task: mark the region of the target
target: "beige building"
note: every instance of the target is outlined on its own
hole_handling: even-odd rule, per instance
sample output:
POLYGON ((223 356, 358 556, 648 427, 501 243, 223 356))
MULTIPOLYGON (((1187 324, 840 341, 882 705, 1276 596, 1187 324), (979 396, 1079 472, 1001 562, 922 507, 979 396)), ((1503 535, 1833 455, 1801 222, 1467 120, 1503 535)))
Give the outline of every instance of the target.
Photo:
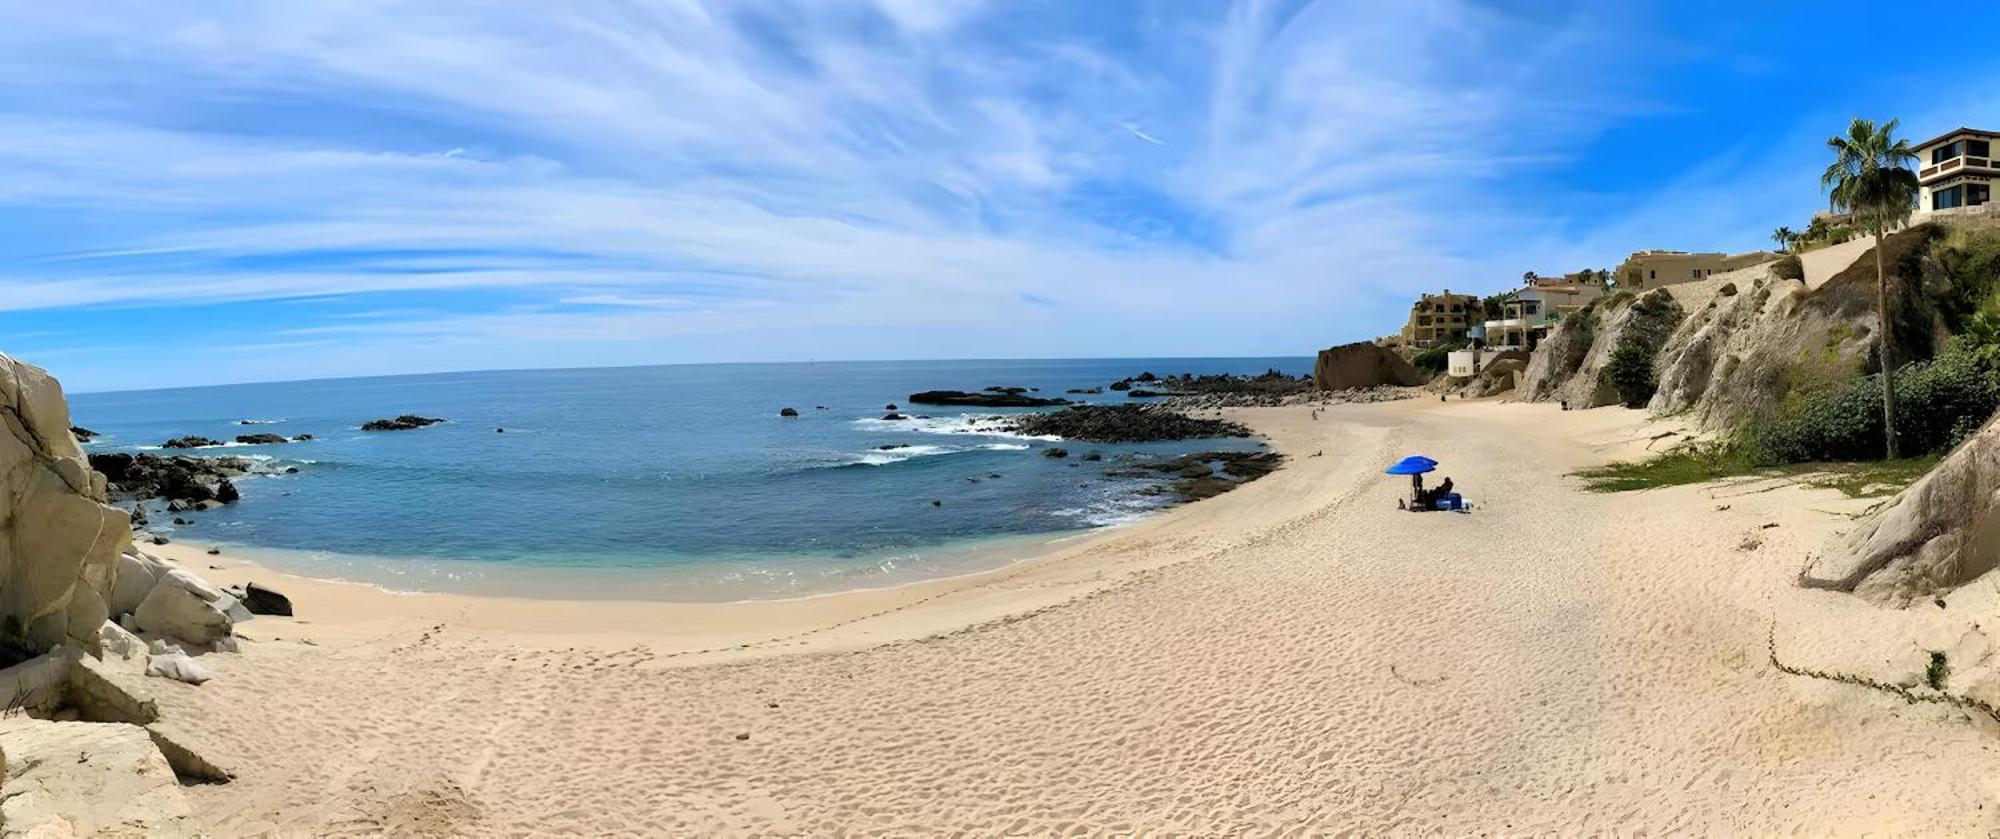
POLYGON ((2000 209, 1991 203, 1994 183, 2000 179, 2000 161, 1993 157, 1993 146, 2000 142, 2000 133, 1966 128, 1959 128, 1919 145, 1918 174, 1920 189, 1916 214, 1918 218, 1940 214, 1961 214, 1994 213, 2000 209))
POLYGON ((1480 319, 1480 299, 1475 295, 1453 294, 1447 289, 1440 295, 1425 294, 1414 304, 1401 334, 1407 346, 1422 350, 1457 339, 1463 339, 1467 330, 1480 319))
POLYGON ((1620 290, 1639 291, 1703 279, 1713 274, 1744 268, 1772 258, 1769 253, 1760 251, 1733 255, 1718 253, 1697 253, 1663 250, 1649 250, 1634 253, 1615 270, 1614 276, 1620 290))

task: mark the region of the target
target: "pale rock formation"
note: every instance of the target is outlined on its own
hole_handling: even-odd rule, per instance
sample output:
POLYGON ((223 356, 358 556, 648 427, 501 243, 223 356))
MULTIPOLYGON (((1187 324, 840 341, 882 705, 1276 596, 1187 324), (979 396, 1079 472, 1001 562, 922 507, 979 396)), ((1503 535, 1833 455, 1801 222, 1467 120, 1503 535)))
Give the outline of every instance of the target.
POLYGON ((120 723, 54 722, 17 717, 0 720, 0 754, 4 754, 5 778, 0 788, 0 837, 162 836, 184 835, 191 811, 175 773, 143 727, 120 723))
POLYGON ((1668 289, 1655 289, 1640 296, 1621 294, 1599 299, 1566 318, 1534 352, 1520 378, 1518 398, 1533 402, 1565 401, 1573 408, 1587 408, 1621 403, 1620 395, 1603 372, 1621 343, 1634 340, 1654 354, 1656 371, 1660 352, 1684 317, 1683 309, 1668 289))
POLYGON ((172 679, 193 685, 199 685, 211 679, 213 674, 205 667, 184 652, 177 651, 150 656, 145 671, 147 676, 160 677, 172 679))
POLYGON ((110 614, 107 601, 118 556, 130 540, 129 514, 105 505, 105 481, 90 468, 70 428, 67 406, 58 383, 41 369, 0 354, 0 456, 0 630, 39 651, 67 643, 95 652, 99 627, 110 614))
POLYGON ((109 600, 110 611, 114 616, 134 612, 159 581, 172 566, 164 561, 133 548, 120 553, 109 600))
POLYGON ((1421 371, 1395 352, 1368 342, 1357 342, 1321 350, 1318 354, 1314 373, 1315 385, 1322 391, 1374 387, 1382 385, 1411 386, 1423 384, 1427 378, 1421 371))
POLYGON ((98 635, 100 654, 105 661, 129 661, 145 656, 147 652, 145 643, 138 637, 115 622, 107 620, 100 628, 98 635))
POLYGON ((138 625, 143 632, 179 639, 192 644, 205 645, 230 637, 234 623, 251 617, 235 598, 183 569, 169 569, 133 613, 138 625))
POLYGON ((1800 580, 1806 586, 1848 591, 1881 605, 1905 606, 1915 600, 1926 599, 1965 584, 2000 566, 2000 419, 1991 420, 1928 473, 1812 562, 1800 580))

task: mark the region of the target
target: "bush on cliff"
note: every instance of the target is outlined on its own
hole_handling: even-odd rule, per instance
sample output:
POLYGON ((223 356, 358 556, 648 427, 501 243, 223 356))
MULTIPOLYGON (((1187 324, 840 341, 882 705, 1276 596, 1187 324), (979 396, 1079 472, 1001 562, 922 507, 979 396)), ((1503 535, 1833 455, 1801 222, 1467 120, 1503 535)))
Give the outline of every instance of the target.
POLYGON ((1657 388, 1657 380, 1652 361, 1653 351, 1637 331, 1626 331, 1604 369, 1606 379, 1617 393, 1623 404, 1629 408, 1643 408, 1652 397, 1657 388))
POLYGON ((1464 340, 1454 340, 1423 351, 1414 356, 1411 362, 1413 366, 1432 374, 1441 373, 1447 369, 1451 352, 1466 348, 1470 344, 1464 340))
MULTIPOLYGON (((1744 429, 1738 437, 1751 460, 1761 465, 1846 460, 1872 460, 1884 457, 1880 387, 1876 376, 1865 376, 1819 392, 1795 396, 1744 429)), ((1982 347, 1960 340, 1944 357, 1904 367, 1896 383, 1898 402, 1906 408, 1898 414, 1898 436, 1905 452, 1915 455, 1943 452, 2000 408, 2000 369, 1985 362, 1982 347)))
POLYGON ((1771 270, 1772 274, 1779 279, 1797 281, 1804 279, 1804 274, 1802 260, 1795 254, 1786 256, 1775 263, 1771 270))

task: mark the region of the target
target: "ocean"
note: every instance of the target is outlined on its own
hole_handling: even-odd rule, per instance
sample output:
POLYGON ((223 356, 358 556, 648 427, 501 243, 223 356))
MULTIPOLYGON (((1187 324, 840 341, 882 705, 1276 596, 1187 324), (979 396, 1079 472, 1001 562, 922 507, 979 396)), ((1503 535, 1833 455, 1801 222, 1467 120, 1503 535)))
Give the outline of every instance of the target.
POLYGON ((979 432, 970 427, 980 418, 1021 410, 910 405, 905 398, 917 390, 1039 387, 1039 395, 1112 403, 1135 401, 1118 392, 1083 397, 1064 393, 1140 374, 1310 372, 1310 358, 1191 358, 723 364, 449 373, 71 395, 73 421, 100 434, 87 450, 247 456, 299 472, 239 479, 240 503, 186 516, 186 526, 155 512, 152 529, 174 538, 215 545, 284 571, 409 590, 548 596, 712 600, 780 598, 880 586, 991 568, 1089 530, 1133 521, 1169 503, 1125 467, 1135 457, 1258 447, 1254 439, 1096 445, 979 432), (223 440, 264 431, 312 441, 162 452, 160 443, 187 434, 223 440), (445 418, 447 423, 415 430, 364 432, 362 422, 408 413, 445 418), (884 420, 890 403, 919 420, 884 420), (1043 456, 1050 445, 1071 449, 1068 459, 1043 456))

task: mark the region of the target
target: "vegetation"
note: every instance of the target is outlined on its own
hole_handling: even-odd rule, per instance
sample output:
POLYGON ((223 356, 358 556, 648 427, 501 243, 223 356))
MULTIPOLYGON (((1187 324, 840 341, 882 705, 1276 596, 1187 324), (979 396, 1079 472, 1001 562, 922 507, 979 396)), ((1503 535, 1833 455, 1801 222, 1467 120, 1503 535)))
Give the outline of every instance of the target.
POLYGON ((1412 358, 1412 364, 1418 368, 1434 374, 1441 373, 1447 369, 1449 360, 1449 352, 1469 347, 1469 342, 1463 339, 1455 339, 1419 353, 1412 358))
POLYGON ((1788 227, 1782 226, 1773 231, 1771 238, 1778 246, 1778 250, 1788 252, 1799 235, 1788 227))
POLYGON ((1786 256, 1775 263, 1772 269, 1772 274, 1780 279, 1798 281, 1804 279, 1803 265, 1799 256, 1792 254, 1786 256))
POLYGON ((1657 390, 1657 380, 1652 362, 1654 350, 1636 330, 1627 330, 1606 365, 1604 374, 1627 408, 1643 408, 1657 390))
POLYGON ((1656 457, 1640 461, 1614 463, 1577 472, 1587 490, 1597 492, 1624 492, 1711 482, 1731 478, 1790 479, 1813 487, 1837 490, 1852 498, 1876 498, 1894 494, 1920 477, 1940 460, 1934 456, 1887 461, 1784 464, 1774 466, 1756 464, 1734 440, 1724 440, 1683 443, 1656 457))
POLYGON ((1881 125, 1856 117, 1845 136, 1833 136, 1827 142, 1836 159, 1822 175, 1822 186, 1829 190, 1832 205, 1869 221, 1874 234, 1878 286, 1877 335, 1885 451, 1891 460, 1897 457, 1901 449, 1896 411, 1895 369, 1889 305, 1889 278, 1884 263, 1883 237, 1892 224, 1908 217, 1918 192, 1918 178, 1908 165, 1918 159, 1907 140, 1894 137, 1899 120, 1892 119, 1881 125))

